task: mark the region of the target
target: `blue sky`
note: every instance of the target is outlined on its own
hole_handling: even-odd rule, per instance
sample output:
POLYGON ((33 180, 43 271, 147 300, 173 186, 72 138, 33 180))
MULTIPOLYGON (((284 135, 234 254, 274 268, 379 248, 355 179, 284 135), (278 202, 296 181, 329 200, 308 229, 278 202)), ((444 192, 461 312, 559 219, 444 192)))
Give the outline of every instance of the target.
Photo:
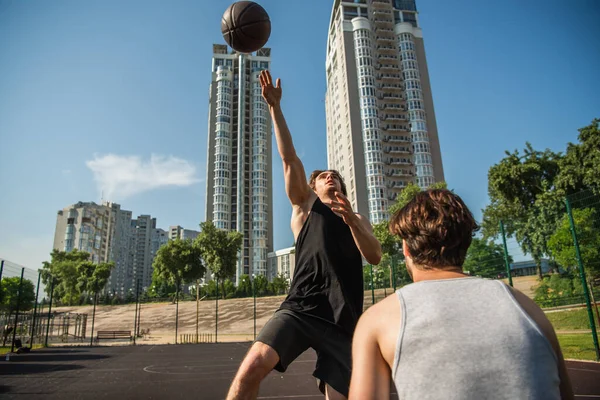
MULTIPOLYGON (((0 0, 0 257, 37 269, 51 251, 57 210, 78 201, 100 201, 101 195, 138 214, 152 214, 163 229, 177 224, 194 230, 204 217, 208 96, 212 43, 221 43, 220 17, 231 1, 79 0, 0 0)), ((487 169, 502 158, 505 149, 522 148, 527 140, 540 149, 564 150, 568 141, 576 141, 577 129, 600 115, 600 24, 600 4, 594 0, 561 1, 555 0, 507 0, 502 2, 417 0, 424 36, 446 177, 449 186, 462 196, 478 218, 487 201, 487 169)), ((325 48, 332 2, 327 0, 288 1, 262 0, 272 19, 272 74, 281 78, 284 91, 283 107, 297 147, 308 171, 326 166, 325 110, 325 48)), ((274 155, 275 249, 293 244, 289 224, 290 208, 285 195, 279 157, 274 155)))

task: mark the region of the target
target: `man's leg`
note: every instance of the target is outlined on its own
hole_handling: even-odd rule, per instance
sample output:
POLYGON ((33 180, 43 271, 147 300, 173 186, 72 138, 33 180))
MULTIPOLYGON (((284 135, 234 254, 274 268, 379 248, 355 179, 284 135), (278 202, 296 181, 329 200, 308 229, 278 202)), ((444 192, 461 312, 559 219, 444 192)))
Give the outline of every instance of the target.
POLYGON ((313 376, 317 378, 321 392, 325 395, 326 399, 346 399, 349 391, 351 372, 351 337, 337 326, 331 326, 317 343, 313 343, 313 347, 317 352, 317 364, 313 376))
POLYGON ((260 382, 266 377, 279 361, 279 357, 276 351, 269 345, 259 342, 255 342, 244 359, 233 381, 226 400, 256 399, 258 393, 260 382))
POLYGON ((326 384, 325 389, 325 394, 326 400, 348 400, 345 396, 338 392, 330 386, 326 384))
POLYGON ((231 386, 227 399, 255 399, 258 393, 260 383, 273 368, 280 372, 285 372, 289 364, 309 348, 309 339, 306 335, 302 318, 293 312, 279 309, 263 328, 242 363, 231 386))

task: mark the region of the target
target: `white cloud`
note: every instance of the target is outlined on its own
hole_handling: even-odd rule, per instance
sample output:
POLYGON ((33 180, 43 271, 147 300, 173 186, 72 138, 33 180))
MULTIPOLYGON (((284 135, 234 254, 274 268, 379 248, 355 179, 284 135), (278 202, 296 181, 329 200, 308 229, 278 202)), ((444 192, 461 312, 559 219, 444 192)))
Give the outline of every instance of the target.
POLYGON ((196 177, 196 169, 194 165, 186 160, 171 156, 151 155, 150 160, 143 160, 138 156, 123 156, 112 154, 105 155, 94 155, 94 159, 86 162, 87 167, 92 170, 99 192, 103 192, 105 198, 112 200, 121 200, 130 196, 159 188, 171 186, 182 187, 189 186, 201 180, 196 177))

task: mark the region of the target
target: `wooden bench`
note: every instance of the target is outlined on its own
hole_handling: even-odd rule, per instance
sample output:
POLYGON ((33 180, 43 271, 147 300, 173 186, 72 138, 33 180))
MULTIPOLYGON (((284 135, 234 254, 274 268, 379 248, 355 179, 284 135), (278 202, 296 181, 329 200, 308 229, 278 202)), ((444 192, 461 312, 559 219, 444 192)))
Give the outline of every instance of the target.
POLYGON ((100 341, 101 339, 103 340, 114 339, 123 339, 132 340, 132 336, 131 331, 98 331, 97 333, 96 342, 100 341))

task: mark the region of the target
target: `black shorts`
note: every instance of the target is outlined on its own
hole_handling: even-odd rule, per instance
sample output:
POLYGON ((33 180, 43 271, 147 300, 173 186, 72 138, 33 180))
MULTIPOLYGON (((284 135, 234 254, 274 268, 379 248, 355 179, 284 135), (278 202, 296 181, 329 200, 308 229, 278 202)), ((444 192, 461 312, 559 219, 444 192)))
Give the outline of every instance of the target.
POLYGON ((313 348, 317 354, 317 361, 313 376, 318 379, 320 389, 324 394, 325 384, 347 397, 348 396, 351 373, 351 337, 339 327, 322 319, 288 310, 278 310, 261 331, 256 340, 272 347, 277 353, 280 359, 274 369, 280 372, 285 372, 288 366, 300 355, 309 348, 313 348))

